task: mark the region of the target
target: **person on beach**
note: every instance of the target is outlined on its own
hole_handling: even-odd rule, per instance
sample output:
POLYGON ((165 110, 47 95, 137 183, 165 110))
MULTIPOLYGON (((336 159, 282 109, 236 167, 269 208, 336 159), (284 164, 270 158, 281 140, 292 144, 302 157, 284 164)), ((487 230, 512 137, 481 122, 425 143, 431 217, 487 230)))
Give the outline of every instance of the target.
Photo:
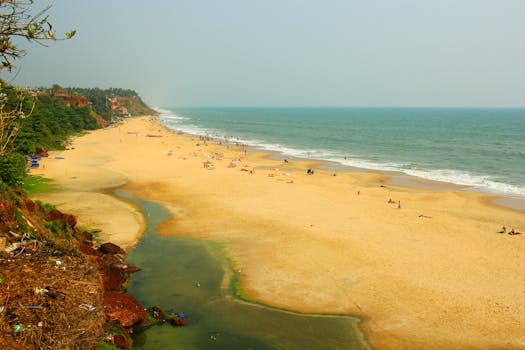
POLYGON ((397 208, 400 209, 401 207, 400 201, 399 199, 397 208))

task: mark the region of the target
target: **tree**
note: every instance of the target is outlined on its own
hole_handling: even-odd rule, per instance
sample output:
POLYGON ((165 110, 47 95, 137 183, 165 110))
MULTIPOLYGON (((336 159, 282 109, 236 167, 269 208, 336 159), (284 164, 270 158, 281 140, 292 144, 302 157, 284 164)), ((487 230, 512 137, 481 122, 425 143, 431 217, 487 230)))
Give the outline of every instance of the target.
POLYGON ((0 181, 10 186, 17 186, 22 181, 26 174, 26 160, 24 156, 18 153, 13 153, 7 156, 0 157, 0 181))
MULTIPOLYGON (((48 19, 47 13, 49 6, 38 12, 33 8, 34 0, 0 0, 0 74, 3 69, 13 70, 13 61, 25 55, 26 51, 16 46, 13 40, 17 38, 24 38, 31 42, 35 42, 45 46, 45 41, 50 41, 70 39, 75 35, 76 31, 67 32, 63 38, 57 38, 52 26, 48 19)), ((14 91, 0 80, 0 158, 4 171, 1 175, 2 180, 9 179, 8 182, 15 183, 20 175, 10 169, 19 169, 20 157, 16 157, 9 154, 13 146, 16 137, 20 131, 22 123, 31 113, 34 107, 34 102, 28 111, 25 100, 25 95, 19 90, 14 91), (13 173, 13 178, 8 177, 9 173, 13 173)))
POLYGON ((31 114, 34 106, 34 103, 29 113, 24 113, 24 96, 18 91, 12 91, 12 89, 5 89, 2 82, 0 82, 0 158, 10 151, 10 149, 13 145, 14 140, 18 134, 21 128, 21 124, 26 117, 31 114), (14 107, 9 105, 8 101, 9 99, 18 101, 14 107))
MULTIPOLYGON (((72 31, 65 34, 64 38, 57 38, 52 26, 48 19, 47 11, 50 9, 50 5, 37 13, 33 7, 34 0, 0 0, 0 74, 3 69, 12 70, 14 60, 24 56, 26 52, 14 44, 13 39, 19 37, 24 38, 31 42, 35 42, 44 45, 44 41, 50 41, 69 39, 75 35, 76 31, 72 31)), ((0 158, 9 150, 20 129, 22 121, 29 116, 34 106, 24 113, 24 95, 19 91, 15 93, 8 93, 9 88, 4 83, 0 81, 0 158)))
POLYGON ((50 9, 50 5, 35 14, 33 8, 34 0, 0 0, 0 48, 1 62, 0 69, 7 69, 11 71, 13 67, 12 61, 21 57, 27 53, 23 50, 14 44, 13 39, 17 37, 24 38, 31 42, 35 42, 44 45, 46 41, 66 40, 71 38, 77 33, 74 30, 66 33, 64 37, 58 38, 55 33, 46 13, 50 9))

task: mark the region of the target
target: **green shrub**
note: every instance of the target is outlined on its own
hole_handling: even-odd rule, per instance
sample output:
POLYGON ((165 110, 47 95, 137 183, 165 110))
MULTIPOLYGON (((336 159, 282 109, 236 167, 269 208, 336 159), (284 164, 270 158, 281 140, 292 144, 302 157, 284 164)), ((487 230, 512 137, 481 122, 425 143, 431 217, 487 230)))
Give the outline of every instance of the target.
POLYGON ((12 187, 16 187, 21 184, 23 180, 26 175, 26 161, 25 157, 21 154, 17 153, 13 153, 0 157, 0 178, 2 182, 12 187))
POLYGON ((52 211, 56 209, 56 206, 53 205, 48 203, 45 203, 40 200, 35 200, 35 203, 39 205, 44 211, 45 215, 49 214, 52 211))
POLYGON ((72 235, 72 231, 70 227, 64 227, 61 222, 55 221, 48 221, 50 222, 45 222, 44 226, 51 231, 51 233, 55 236, 66 238, 70 238, 72 235))

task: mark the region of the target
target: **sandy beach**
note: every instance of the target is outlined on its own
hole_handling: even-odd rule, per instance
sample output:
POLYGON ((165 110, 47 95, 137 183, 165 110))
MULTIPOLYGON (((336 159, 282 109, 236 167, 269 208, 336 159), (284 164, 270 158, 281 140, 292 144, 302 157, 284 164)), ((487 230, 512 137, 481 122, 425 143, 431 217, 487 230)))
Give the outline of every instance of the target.
POLYGON ((53 179, 58 186, 57 190, 36 197, 78 216, 80 225, 101 230, 101 239, 113 241, 129 251, 139 239, 144 229, 144 218, 134 205, 112 196, 111 190, 119 186, 142 199, 160 202, 173 213, 174 218, 159 228, 161 234, 193 237, 224 242, 240 276, 243 294, 256 301, 300 312, 355 314, 366 318, 364 330, 371 344, 378 349, 525 349, 525 215, 525 213, 492 204, 493 198, 477 193, 404 187, 390 183, 387 176, 371 173, 348 173, 319 170, 314 162, 275 160, 265 153, 245 153, 241 148, 228 146, 167 130, 154 117, 127 119, 123 124, 95 131, 73 140, 72 149, 52 153, 33 174, 53 179), (503 225, 524 233, 515 236, 497 233, 503 225), (315 175, 306 175, 307 168, 315 168, 315 175))

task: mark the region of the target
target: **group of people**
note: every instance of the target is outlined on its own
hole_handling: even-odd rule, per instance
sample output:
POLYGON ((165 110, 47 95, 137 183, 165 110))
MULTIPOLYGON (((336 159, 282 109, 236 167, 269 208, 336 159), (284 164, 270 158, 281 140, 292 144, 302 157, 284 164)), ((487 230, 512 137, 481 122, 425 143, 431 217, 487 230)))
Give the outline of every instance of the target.
POLYGON ((390 198, 389 197, 388 204, 393 204, 397 203, 397 208, 400 209, 401 207, 400 200, 396 202, 397 201, 395 201, 390 198))
POLYGON ((504 225, 499 232, 498 230, 498 233, 502 233, 502 234, 506 233, 510 235, 517 235, 522 233, 520 232, 518 232, 513 229, 515 228, 513 228, 507 232, 507 229, 504 225))

